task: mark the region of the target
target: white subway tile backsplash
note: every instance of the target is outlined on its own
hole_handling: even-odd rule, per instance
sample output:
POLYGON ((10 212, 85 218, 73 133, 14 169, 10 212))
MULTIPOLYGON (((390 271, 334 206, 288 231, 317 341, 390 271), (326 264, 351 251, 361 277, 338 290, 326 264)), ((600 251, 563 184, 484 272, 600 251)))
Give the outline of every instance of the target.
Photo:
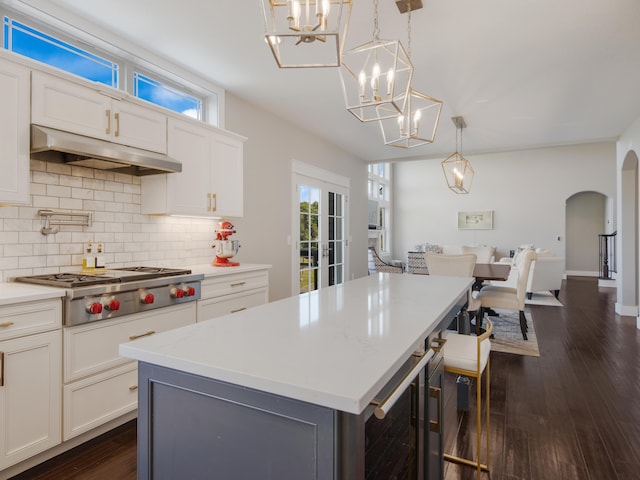
POLYGON ((90 189, 82 188, 72 188, 72 190, 71 194, 73 198, 83 199, 88 200, 92 200, 94 197, 94 191, 90 189))
POLYGON ((28 256, 33 255, 33 244, 4 244, 4 253, 5 257, 15 257, 28 256))
POLYGON ((83 201, 81 199, 65 198, 59 198, 59 208, 66 211, 71 210, 82 210, 83 205, 83 201))
POLYGON ((31 188, 32 202, 30 206, 0 206, 0 280, 7 280, 19 275, 33 275, 77 270, 81 263, 87 241, 103 242, 105 259, 108 266, 116 267, 140 264, 174 267, 200 263, 210 263, 214 256, 210 247, 216 220, 209 219, 140 215, 141 194, 140 177, 37 160, 31 160, 31 188), (59 226, 58 234, 42 235, 40 231, 45 222, 37 214, 39 209, 50 209, 68 212, 92 213, 93 223, 90 227, 72 226, 59 226))
POLYGON ((32 204, 34 207, 50 209, 53 208, 58 208, 59 204, 57 197, 42 196, 36 195, 32 195, 32 204))
POLYGON ((47 185, 46 195, 52 197, 60 197, 67 198, 71 197, 71 188, 66 186, 52 185, 47 185))

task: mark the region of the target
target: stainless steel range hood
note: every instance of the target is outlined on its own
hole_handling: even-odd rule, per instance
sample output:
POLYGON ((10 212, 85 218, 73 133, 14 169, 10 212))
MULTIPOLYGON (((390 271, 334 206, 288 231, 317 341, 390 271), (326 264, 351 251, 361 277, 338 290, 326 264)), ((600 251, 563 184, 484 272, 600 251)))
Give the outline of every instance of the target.
POLYGON ((181 172, 183 167, 180 162, 165 155, 76 134, 38 125, 31 125, 31 153, 33 158, 62 162, 68 164, 141 176, 155 174, 181 172))

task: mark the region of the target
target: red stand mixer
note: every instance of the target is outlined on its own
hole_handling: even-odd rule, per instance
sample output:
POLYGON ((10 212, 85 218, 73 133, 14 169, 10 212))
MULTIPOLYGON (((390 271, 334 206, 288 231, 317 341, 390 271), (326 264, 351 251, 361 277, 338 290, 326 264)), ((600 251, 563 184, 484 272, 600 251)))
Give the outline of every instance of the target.
POLYGON ((232 223, 227 221, 219 222, 214 232, 216 233, 216 238, 211 246, 215 251, 216 257, 212 264, 214 266, 220 266, 224 267, 231 266, 238 266, 240 262, 232 262, 228 260, 236 255, 240 246, 238 240, 230 240, 227 238, 236 232, 232 223))

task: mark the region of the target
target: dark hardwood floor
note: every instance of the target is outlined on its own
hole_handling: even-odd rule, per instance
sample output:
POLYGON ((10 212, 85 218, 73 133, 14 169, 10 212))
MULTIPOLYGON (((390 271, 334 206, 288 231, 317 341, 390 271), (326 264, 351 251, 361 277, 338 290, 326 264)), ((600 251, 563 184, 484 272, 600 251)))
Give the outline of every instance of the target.
MULTIPOLYGON (((564 284, 559 298, 565 307, 531 306, 540 349, 540 358, 492 352, 491 379, 491 473, 482 475, 486 480, 640 480, 640 332, 636 329, 635 318, 614 315, 615 289, 599 288, 594 278, 570 277, 564 284)), ((14 480, 58 480, 62 479, 123 480, 136 479, 135 422, 123 426, 20 475, 14 480)), ((474 411, 462 414, 456 411, 454 375, 447 375, 445 400, 446 452, 454 448, 474 450, 475 435, 474 411)), ((445 462, 445 480, 475 480, 475 470, 445 462)))

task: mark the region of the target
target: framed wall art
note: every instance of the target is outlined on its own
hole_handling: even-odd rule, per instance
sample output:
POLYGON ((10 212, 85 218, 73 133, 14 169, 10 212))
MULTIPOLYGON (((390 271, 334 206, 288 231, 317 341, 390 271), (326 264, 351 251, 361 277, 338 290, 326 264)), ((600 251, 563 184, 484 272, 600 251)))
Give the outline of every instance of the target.
POLYGON ((469 212, 458 212, 458 229, 493 229, 493 211, 471 211, 469 212))

